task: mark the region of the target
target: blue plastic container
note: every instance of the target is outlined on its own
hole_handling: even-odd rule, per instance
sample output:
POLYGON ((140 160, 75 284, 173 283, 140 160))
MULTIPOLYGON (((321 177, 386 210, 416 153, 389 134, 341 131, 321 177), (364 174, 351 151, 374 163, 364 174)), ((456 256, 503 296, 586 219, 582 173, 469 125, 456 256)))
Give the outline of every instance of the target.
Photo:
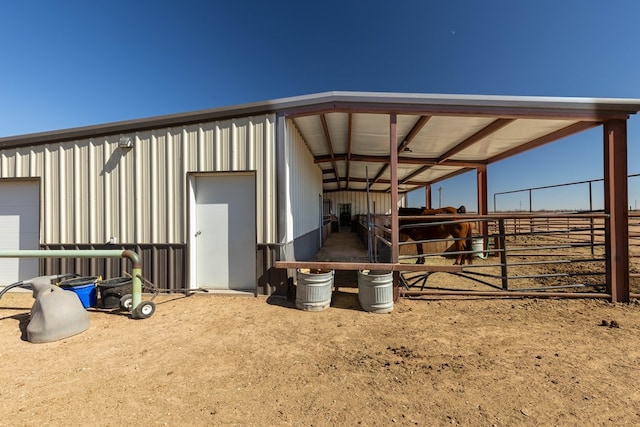
POLYGON ((82 286, 74 286, 67 289, 77 294, 84 307, 87 308, 95 306, 97 303, 97 293, 96 288, 94 283, 82 286))
POLYGON ((97 300, 96 277, 85 277, 83 278, 77 278, 61 282, 59 287, 73 292, 77 295, 85 308, 93 307, 97 305, 97 300))

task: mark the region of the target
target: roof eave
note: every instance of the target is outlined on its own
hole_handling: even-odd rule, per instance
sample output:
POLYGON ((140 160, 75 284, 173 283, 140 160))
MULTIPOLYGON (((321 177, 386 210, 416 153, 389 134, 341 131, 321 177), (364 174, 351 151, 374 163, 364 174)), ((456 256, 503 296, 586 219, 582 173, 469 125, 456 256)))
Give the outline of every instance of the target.
POLYGON ((426 94, 371 92, 343 92, 335 91, 260 102, 131 120, 0 138, 0 148, 5 148, 73 140, 185 125, 242 117, 278 113, 294 116, 341 111, 382 113, 450 115, 482 115, 502 117, 553 117, 597 121, 614 118, 625 118, 640 111, 640 99, 598 98, 572 98, 426 94))

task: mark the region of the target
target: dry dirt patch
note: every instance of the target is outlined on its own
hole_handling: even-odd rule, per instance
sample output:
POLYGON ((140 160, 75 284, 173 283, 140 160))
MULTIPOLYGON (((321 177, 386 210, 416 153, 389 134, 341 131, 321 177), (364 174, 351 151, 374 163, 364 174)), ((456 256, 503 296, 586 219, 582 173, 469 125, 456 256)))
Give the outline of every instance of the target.
POLYGON ((90 329, 79 335, 53 343, 33 344, 22 339, 32 301, 29 293, 7 293, 0 301, 0 355, 4 364, 0 374, 0 425, 291 425, 499 425, 616 425, 640 423, 640 371, 640 305, 587 300, 458 299, 400 300, 391 314, 371 314, 360 310, 354 289, 342 289, 333 297, 332 306, 323 312, 302 312, 284 299, 201 295, 157 297, 157 312, 147 320, 134 320, 121 313, 92 310, 90 329))

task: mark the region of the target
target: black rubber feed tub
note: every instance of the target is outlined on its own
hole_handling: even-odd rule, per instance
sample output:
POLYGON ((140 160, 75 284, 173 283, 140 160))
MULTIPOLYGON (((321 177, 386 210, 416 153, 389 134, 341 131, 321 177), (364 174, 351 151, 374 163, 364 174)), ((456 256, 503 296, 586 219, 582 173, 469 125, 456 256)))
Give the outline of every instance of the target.
POLYGON ((132 279, 129 277, 116 277, 99 282, 98 287, 100 295, 101 307, 107 309, 120 308, 120 301, 123 296, 128 294, 132 294, 132 279))

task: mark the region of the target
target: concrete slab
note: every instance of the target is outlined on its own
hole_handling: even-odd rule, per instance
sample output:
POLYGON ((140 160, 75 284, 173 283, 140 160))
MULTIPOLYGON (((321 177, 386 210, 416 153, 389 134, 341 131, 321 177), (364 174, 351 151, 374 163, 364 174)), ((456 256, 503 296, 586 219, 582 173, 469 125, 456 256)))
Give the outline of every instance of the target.
POLYGON ((330 261, 355 262, 368 262, 368 256, 366 248, 359 238, 357 233, 345 230, 346 231, 335 232, 331 233, 329 237, 325 242, 322 248, 317 252, 311 261, 319 261, 323 262, 330 261))

